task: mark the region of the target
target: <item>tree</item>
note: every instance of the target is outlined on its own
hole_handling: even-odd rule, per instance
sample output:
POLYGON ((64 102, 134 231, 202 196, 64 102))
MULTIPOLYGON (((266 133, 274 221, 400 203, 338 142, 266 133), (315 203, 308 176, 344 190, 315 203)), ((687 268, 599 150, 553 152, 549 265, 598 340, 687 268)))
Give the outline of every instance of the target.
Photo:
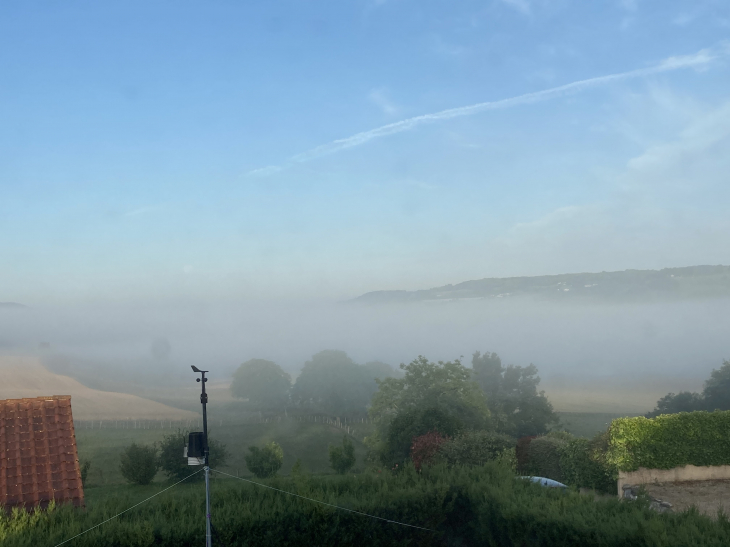
POLYGON ((730 410, 730 361, 724 359, 722 366, 718 369, 713 369, 709 379, 705 381, 702 393, 684 391, 677 394, 670 393, 658 400, 654 410, 645 416, 652 418, 659 415, 702 410, 730 410))
POLYGON ((333 416, 362 416, 366 414, 368 404, 372 395, 377 389, 376 378, 386 376, 393 369, 384 363, 374 362, 360 366, 350 359, 344 351, 334 350, 325 350, 314 355, 311 360, 306 362, 292 389, 292 399, 295 404, 311 411, 320 412, 333 416))
POLYGON ((703 397, 707 410, 730 410, 730 361, 723 359, 723 365, 718 369, 713 369, 710 377, 705 383, 703 391, 703 397))
POLYGON ((356 461, 354 451, 354 447, 350 439, 345 435, 341 446, 329 446, 329 456, 330 466, 339 474, 345 474, 352 468, 356 461))
POLYGON ((283 450, 276 442, 272 441, 261 448, 253 446, 249 446, 250 453, 245 456, 245 461, 248 468, 257 478, 266 478, 273 477, 283 465, 283 450))
POLYGON ((389 378, 378 381, 378 391, 373 395, 370 414, 376 426, 376 434, 368 440, 370 445, 377 452, 382 463, 389 466, 401 463, 408 458, 413 439, 434 430, 443 435, 453 436, 465 429, 480 429, 488 426, 489 411, 484 393, 471 378, 471 372, 458 361, 432 363, 422 355, 407 365, 400 364, 405 374, 402 378, 389 378))
POLYGON ((143 485, 149 484, 153 479, 159 469, 159 465, 156 448, 151 446, 138 445, 133 443, 122 452, 121 457, 120 470, 123 477, 129 482, 134 484, 143 485))
POLYGON ((235 397, 246 398, 252 406, 261 409, 283 408, 289 400, 289 391, 291 387, 291 376, 274 362, 262 359, 251 359, 241 365, 234 373, 230 391, 235 397))
POLYGON ((537 367, 532 364, 526 367, 512 365, 504 367, 497 353, 485 353, 475 352, 472 359, 472 367, 475 379, 485 394, 497 429, 504 433, 518 437, 545 434, 552 423, 557 423, 558 418, 552 406, 543 391, 537 391, 540 380, 537 367))
MULTIPOLYGON (((189 466, 187 459, 183 456, 185 447, 188 442, 189 430, 179 430, 164 436, 159 446, 159 466, 169 479, 182 480, 201 468, 198 466, 189 466)), ((224 444, 212 439, 209 434, 209 461, 212 468, 223 467, 228 459, 228 453, 224 444)), ((198 473, 190 480, 203 480, 203 473, 198 473)))

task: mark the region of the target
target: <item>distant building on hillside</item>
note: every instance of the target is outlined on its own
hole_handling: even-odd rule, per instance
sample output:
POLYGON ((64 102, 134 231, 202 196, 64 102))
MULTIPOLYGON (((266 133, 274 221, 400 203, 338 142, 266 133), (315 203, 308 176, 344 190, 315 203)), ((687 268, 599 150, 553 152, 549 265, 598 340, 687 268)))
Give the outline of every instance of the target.
POLYGON ((61 503, 72 503, 77 506, 85 504, 77 451, 70 396, 51 396, 45 397, 0 400, 0 504, 7 509, 17 506, 32 507, 46 507, 51 500, 61 503))

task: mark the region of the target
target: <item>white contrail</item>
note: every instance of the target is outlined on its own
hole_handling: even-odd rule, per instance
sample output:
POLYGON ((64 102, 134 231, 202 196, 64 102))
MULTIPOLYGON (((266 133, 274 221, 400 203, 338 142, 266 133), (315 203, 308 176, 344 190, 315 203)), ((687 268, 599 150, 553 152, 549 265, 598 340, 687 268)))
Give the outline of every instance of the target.
POLYGON ((704 49, 692 55, 671 57, 651 67, 591 78, 536 92, 528 93, 510 98, 444 110, 436 113, 421 115, 366 131, 322 145, 291 157, 281 166, 269 166, 251 171, 246 175, 269 175, 280 171, 294 164, 304 162, 363 144, 374 139, 409 130, 422 124, 476 114, 488 110, 502 109, 524 104, 534 103, 579 92, 589 88, 616 81, 637 78, 681 69, 705 66, 722 54, 727 55, 730 51, 727 43, 718 49, 704 49))

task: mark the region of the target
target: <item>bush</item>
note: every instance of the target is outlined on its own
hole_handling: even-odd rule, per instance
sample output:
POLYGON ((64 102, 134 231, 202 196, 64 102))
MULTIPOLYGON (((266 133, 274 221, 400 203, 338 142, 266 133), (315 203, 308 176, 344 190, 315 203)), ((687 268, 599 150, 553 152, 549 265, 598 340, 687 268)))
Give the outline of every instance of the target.
POLYGON ((456 434, 464 429, 464 424, 460 419, 437 407, 430 407, 425 409, 414 409, 402 412, 393 419, 388 429, 383 451, 380 456, 381 462, 384 466, 391 468, 397 464, 402 465, 409 457, 414 439, 431 431, 435 431, 442 435, 453 437, 456 434))
POLYGON ((346 436, 343 437, 342 446, 329 446, 329 457, 330 465, 338 474, 345 474, 352 468, 356 460, 354 452, 354 447, 350 439, 346 436))
MULTIPOLYGON (((189 466, 187 460, 183 455, 188 440, 189 430, 179 430, 164 436, 159 446, 159 465, 168 478, 175 480, 182 480, 199 470, 201 466, 189 466)), ((214 469, 225 465, 228 455, 225 445, 209 437, 209 459, 210 467, 214 469)), ((189 480, 203 480, 203 473, 198 473, 189 480)))
MULTIPOLYGON (((598 501, 575 492, 546 488, 518 479, 502 466, 492 462, 480 467, 432 465, 419 474, 411 464, 398 474, 392 473, 312 477, 311 482, 298 487, 294 478, 277 478, 266 481, 269 486, 364 513, 429 529, 410 528, 329 507, 252 484, 231 480, 217 481, 211 511, 216 531, 223 545, 269 547, 284 545, 291 547, 366 545, 370 547, 500 545, 566 547, 570 546, 591 547, 718 547, 730 545, 730 524, 723 518, 715 520, 692 511, 680 514, 660 514, 648 509, 646 503, 610 499, 598 501)), ((182 485, 73 540, 73 547, 132 546, 181 547, 201 543, 202 492, 199 485, 182 485)), ((17 517, 0 512, 0 535, 3 547, 31 547, 59 544, 139 502, 139 494, 125 489, 98 498, 84 510, 65 505, 50 512, 17 513, 17 517), (37 515, 37 521, 29 525, 16 526, 30 515, 37 515)))
POLYGON ((545 477, 562 482, 563 478, 561 470, 560 459, 560 450, 566 441, 553 437, 543 436, 535 439, 529 444, 529 466, 530 473, 538 476, 545 477))
POLYGON ((660 469, 669 469, 686 465, 707 466, 730 465, 730 411, 721 411, 709 412, 699 411, 697 412, 662 415, 652 419, 641 417, 615 419, 609 427, 606 459, 607 463, 623 471, 634 471, 640 467, 660 469))
POLYGON ((596 445, 596 440, 591 441, 583 438, 576 438, 565 443, 559 448, 561 473, 565 483, 572 486, 592 488, 600 492, 616 494, 616 472, 607 467, 601 460, 601 456, 596 445))
POLYGON ((261 448, 253 446, 249 447, 250 454, 245 455, 245 461, 248 468, 257 478, 266 478, 273 477, 283 465, 283 450, 276 442, 272 441, 261 448))
POLYGON ((491 461, 501 458, 506 451, 513 451, 515 444, 515 440, 507 435, 486 431, 468 431, 458 435, 444 444, 439 451, 440 456, 450 465, 484 465, 487 461, 491 461))
POLYGON ((156 448, 151 446, 138 445, 133 443, 123 451, 121 455, 120 471, 123 477, 129 482, 134 484, 143 485, 149 484, 154 478, 159 468, 156 448))
POLYGON ((91 462, 87 460, 82 463, 84 464, 80 464, 80 475, 82 483, 82 486, 86 486, 89 471, 91 467, 91 462))
POLYGON ((527 436, 519 439, 517 441, 515 449, 515 454, 517 462, 517 473, 530 474, 529 453, 529 446, 532 440, 536 438, 535 436, 527 436))
POLYGON ((444 444, 448 442, 449 438, 441 435, 436 431, 432 431, 423 435, 414 438, 411 448, 411 459, 416 469, 420 471, 423 465, 432 463, 436 458, 444 444))

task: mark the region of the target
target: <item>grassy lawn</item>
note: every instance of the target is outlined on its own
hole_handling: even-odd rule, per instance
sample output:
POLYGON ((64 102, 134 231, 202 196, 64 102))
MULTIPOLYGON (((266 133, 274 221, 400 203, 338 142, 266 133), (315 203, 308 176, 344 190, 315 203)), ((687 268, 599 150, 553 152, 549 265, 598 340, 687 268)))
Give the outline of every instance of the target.
MULTIPOLYGON (((332 473, 328 459, 328 445, 341 443, 344 433, 341 429, 326 424, 301 422, 288 418, 277 423, 259 423, 227 424, 211 427, 210 436, 223 442, 230 454, 227 465, 223 471, 242 476, 251 476, 246 467, 244 459, 250 445, 260 445, 273 440, 282 446, 284 453, 284 464, 280 473, 287 475, 297 458, 301 459, 306 469, 314 473, 332 473)), ((79 457, 82 462, 89 460, 92 464, 87 482, 90 491, 96 486, 121 484, 125 482, 119 471, 119 458, 123 449, 134 442, 148 445, 159 441, 171 430, 163 429, 81 429, 76 430, 79 457)), ((357 461, 355 468, 361 469, 366 450, 360 439, 366 431, 362 430, 357 435, 358 439, 353 439, 357 461)), ((165 481, 165 476, 160 472, 154 481, 165 481)))

